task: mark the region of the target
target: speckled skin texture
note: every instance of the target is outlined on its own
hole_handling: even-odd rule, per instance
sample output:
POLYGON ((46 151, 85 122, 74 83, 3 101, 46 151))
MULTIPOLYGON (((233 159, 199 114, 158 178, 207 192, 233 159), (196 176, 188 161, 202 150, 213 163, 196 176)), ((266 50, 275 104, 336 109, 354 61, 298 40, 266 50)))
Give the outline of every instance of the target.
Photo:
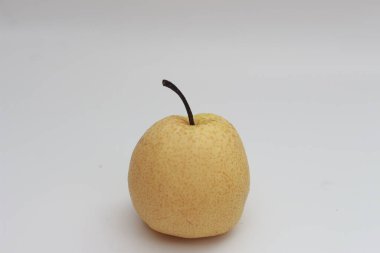
POLYGON ((178 116, 169 116, 157 122, 145 133, 136 146, 131 159, 128 178, 130 195, 134 206, 141 219, 154 230, 170 235, 187 238, 195 238, 213 236, 225 233, 231 229, 240 219, 249 190, 249 168, 243 145, 235 128, 227 121, 221 117, 213 114, 199 114, 194 116, 195 125, 190 126, 186 117, 178 116))

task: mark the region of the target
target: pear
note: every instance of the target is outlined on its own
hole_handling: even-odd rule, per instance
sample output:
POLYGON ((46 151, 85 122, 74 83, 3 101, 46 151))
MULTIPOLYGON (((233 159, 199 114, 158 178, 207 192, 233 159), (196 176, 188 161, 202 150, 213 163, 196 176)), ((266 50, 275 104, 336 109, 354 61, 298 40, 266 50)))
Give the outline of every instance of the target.
POLYGON ((241 217, 249 189, 249 167, 245 151, 241 140, 234 126, 223 118, 214 114, 198 114, 193 117, 191 110, 185 98, 178 88, 171 82, 164 80, 163 85, 175 91, 181 98, 185 105, 188 114, 188 118, 181 116, 169 116, 157 122, 147 130, 135 147, 131 158, 128 178, 129 190, 133 205, 141 219, 153 230, 169 235, 186 238, 196 238, 213 236, 225 233, 233 228, 241 217))

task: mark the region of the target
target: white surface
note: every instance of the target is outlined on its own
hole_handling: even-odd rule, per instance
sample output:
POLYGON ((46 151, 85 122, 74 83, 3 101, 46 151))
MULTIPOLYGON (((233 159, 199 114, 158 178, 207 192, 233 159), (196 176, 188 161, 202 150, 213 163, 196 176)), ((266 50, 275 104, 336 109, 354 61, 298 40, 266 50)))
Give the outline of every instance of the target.
POLYGON ((21 1, 1 0, 0 8, 0 252, 73 252, 236 252, 379 252, 380 218, 380 60, 380 6, 379 1, 246 1, 132 1, 21 1), (128 192, 127 175, 130 156, 135 144, 147 128, 162 117, 172 114, 185 114, 185 109, 177 96, 160 84, 163 77, 173 81, 184 91, 194 112, 212 112, 222 115, 235 125, 244 141, 251 168, 252 186, 243 217, 232 232, 222 237, 198 240, 183 240, 157 234, 142 224, 132 208, 128 192))

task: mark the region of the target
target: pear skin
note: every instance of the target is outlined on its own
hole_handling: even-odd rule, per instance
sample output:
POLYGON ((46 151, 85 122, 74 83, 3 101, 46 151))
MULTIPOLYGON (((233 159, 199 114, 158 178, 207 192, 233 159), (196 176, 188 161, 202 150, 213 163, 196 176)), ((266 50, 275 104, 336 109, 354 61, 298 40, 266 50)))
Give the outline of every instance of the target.
POLYGON ((169 116, 157 122, 149 128, 136 145, 131 158, 128 178, 129 190, 133 205, 141 219, 152 229, 162 233, 185 238, 196 238, 214 236, 225 233, 233 228, 240 218, 242 214, 249 190, 250 179, 248 162, 242 142, 236 130, 228 121, 221 117, 213 114, 199 114, 194 116, 194 125, 190 125, 187 117, 177 116, 169 116))

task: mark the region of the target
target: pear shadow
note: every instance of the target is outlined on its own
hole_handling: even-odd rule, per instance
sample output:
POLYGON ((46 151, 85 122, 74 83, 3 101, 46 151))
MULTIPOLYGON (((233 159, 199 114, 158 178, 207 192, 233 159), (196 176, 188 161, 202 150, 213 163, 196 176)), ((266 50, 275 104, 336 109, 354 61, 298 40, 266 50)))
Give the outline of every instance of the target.
POLYGON ((152 229, 140 219, 131 205, 126 204, 113 211, 114 217, 112 217, 114 226, 112 228, 119 238, 129 238, 133 244, 138 243, 140 247, 157 247, 161 248, 166 247, 171 248, 174 246, 178 249, 182 249, 189 248, 194 249, 194 247, 198 249, 211 248, 227 241, 233 237, 233 230, 221 235, 201 238, 184 238, 163 234, 152 229))

